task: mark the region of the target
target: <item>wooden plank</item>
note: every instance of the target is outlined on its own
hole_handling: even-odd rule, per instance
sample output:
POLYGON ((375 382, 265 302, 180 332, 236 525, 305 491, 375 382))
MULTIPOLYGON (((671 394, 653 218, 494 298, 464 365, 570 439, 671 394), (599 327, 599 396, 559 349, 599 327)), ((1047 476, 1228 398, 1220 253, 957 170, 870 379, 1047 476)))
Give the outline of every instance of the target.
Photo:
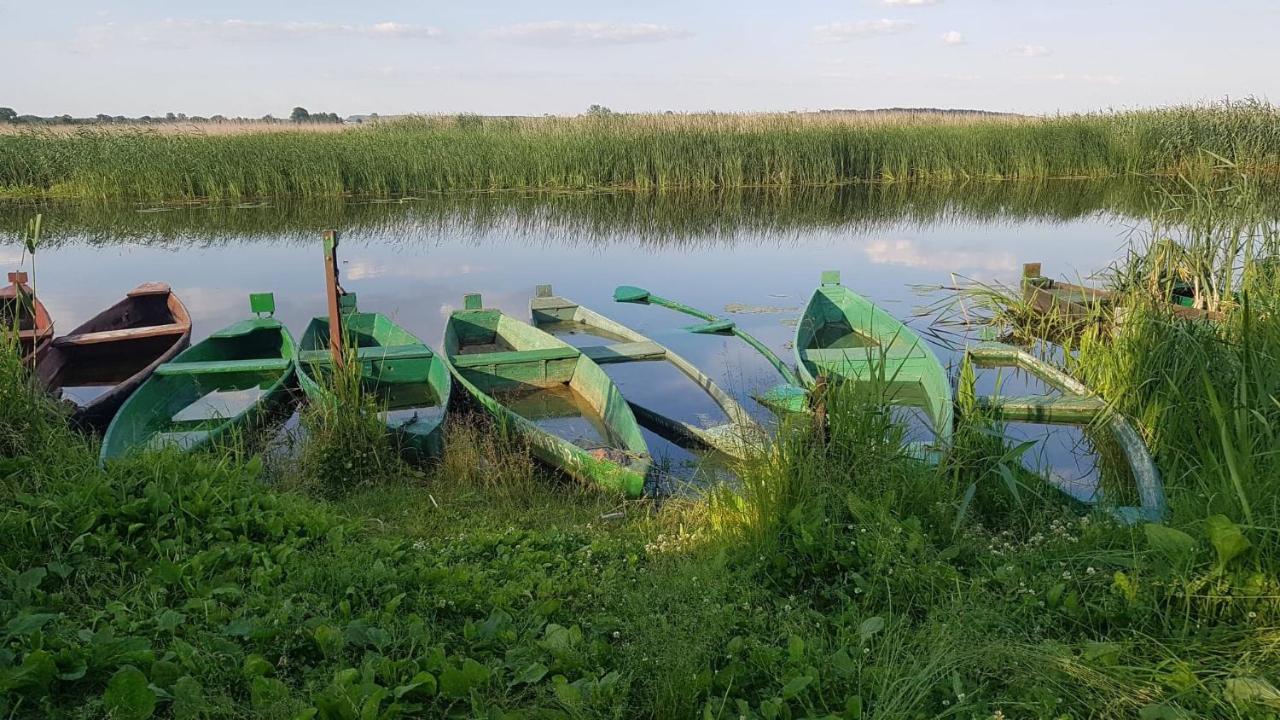
POLYGON ((291 365, 291 360, 284 358, 258 358, 256 359, 225 361, 176 362, 165 364, 156 369, 155 374, 164 376, 198 374, 212 374, 250 372, 270 372, 287 370, 291 365))
POLYGON ((580 351, 572 346, 518 351, 479 353, 453 356, 450 361, 455 367, 462 368, 484 367, 576 358, 581 355, 580 351))
POLYGON ((333 365, 340 368, 344 362, 344 353, 343 349, 344 335, 339 297, 341 293, 338 277, 339 273, 336 256, 338 241, 338 233, 334 230, 326 230, 323 234, 325 273, 325 281, 329 322, 329 342, 333 365))
POLYGON ((187 325, 178 323, 117 330, 82 333, 58 337, 53 342, 54 347, 82 346, 113 342, 135 340, 174 335, 181 335, 189 330, 187 325))
POLYGON ((665 359, 666 351, 664 347, 652 341, 643 342, 629 342, 600 346, 581 347, 580 352, 599 364, 665 359))
POLYGON ((1090 396, 1066 395, 1062 396, 994 397, 978 397, 979 407, 997 414, 1002 419, 1008 421, 1054 424, 1087 424, 1092 422, 1107 410, 1107 404, 1099 398, 1090 396))
MULTIPOLYGON (((396 346, 385 346, 363 347, 356 350, 356 359, 362 361, 404 359, 428 359, 434 356, 433 352, 424 345, 398 345, 396 346)), ((328 350, 308 350, 299 353, 299 361, 312 365, 328 365, 332 363, 332 353, 328 350)))

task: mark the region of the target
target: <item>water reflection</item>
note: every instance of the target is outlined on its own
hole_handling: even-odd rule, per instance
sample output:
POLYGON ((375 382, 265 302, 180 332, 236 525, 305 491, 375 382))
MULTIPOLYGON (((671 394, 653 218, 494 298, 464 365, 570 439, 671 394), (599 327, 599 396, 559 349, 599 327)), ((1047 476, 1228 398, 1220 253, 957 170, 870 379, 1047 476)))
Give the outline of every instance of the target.
MULTIPOLYGON (((448 316, 466 292, 483 291, 486 304, 525 320, 535 285, 544 283, 658 341, 691 360, 762 419, 769 417, 749 396, 776 383, 776 375, 763 359, 735 339, 685 333, 682 317, 659 309, 609 302, 615 285, 636 284, 712 312, 725 313, 789 361, 795 318, 825 269, 839 269, 846 284, 929 336, 930 317, 917 315, 934 300, 914 288, 949 284, 954 273, 985 282, 1016 283, 1021 261, 1040 260, 1057 273, 1086 274, 1114 259, 1131 226, 1161 191, 1147 182, 1114 181, 1062 183, 989 183, 942 190, 890 185, 864 185, 781 193, 478 195, 402 200, 162 208, 56 204, 0 204, 0 262, 10 268, 20 260, 19 230, 34 211, 44 212, 47 244, 39 253, 36 286, 59 328, 70 328, 118 299, 122 290, 152 279, 169 283, 192 312, 194 341, 246 315, 250 291, 275 291, 279 318, 297 332, 326 307, 319 231, 332 227, 343 231, 342 274, 346 289, 359 293, 362 308, 382 313, 437 348, 448 316)), ((696 423, 707 416, 706 398, 665 373, 665 363, 606 366, 623 391, 642 403, 676 410, 677 419, 696 423)), ((1032 454, 1047 471, 1084 498, 1091 493, 1096 469, 1072 451, 1087 440, 1079 429, 1026 426, 1014 432, 1051 439, 1032 454)), ((656 454, 674 467, 698 465, 700 460, 651 435, 656 454)), ((1002 393, 1035 393, 1034 383, 1005 371, 1002 393)), ((980 373, 979 393, 996 389, 993 371, 980 373)), ((959 356, 952 348, 937 348, 954 372, 959 356)))

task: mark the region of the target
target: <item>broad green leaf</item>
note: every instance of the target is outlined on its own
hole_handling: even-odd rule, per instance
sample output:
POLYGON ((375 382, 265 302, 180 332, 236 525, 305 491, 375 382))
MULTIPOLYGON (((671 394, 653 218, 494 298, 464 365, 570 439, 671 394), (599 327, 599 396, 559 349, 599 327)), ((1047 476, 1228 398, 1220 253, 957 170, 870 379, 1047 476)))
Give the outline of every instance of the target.
POLYGON ((879 616, 874 616, 863 621, 859 628, 860 639, 864 644, 872 637, 884 629, 885 625, 885 621, 883 617, 879 616))
POLYGON ((146 676, 134 666, 125 666, 110 678, 102 700, 108 712, 114 720, 144 720, 151 717, 154 712, 156 704, 156 694, 150 689, 146 676))
POLYGON ((1252 677, 1232 678, 1227 680, 1225 691, 1227 699, 1234 704, 1254 704, 1276 709, 1280 709, 1280 690, 1265 679, 1252 677))
POLYGON ((521 684, 534 684, 542 680, 548 671, 547 665, 537 662, 533 662, 525 667, 510 681, 509 686, 521 684))
POLYGON ((441 693, 447 696, 457 698, 467 697, 471 691, 486 683, 489 677, 489 669, 470 658, 466 658, 460 667, 447 666, 440 676, 439 685, 441 693))
POLYGON ((782 696, 784 700, 793 698, 801 693, 811 684, 814 679, 812 676, 804 675, 795 678, 785 684, 782 690, 782 696))
POLYGON ((32 614, 20 615, 9 620, 5 627, 6 633, 12 637, 24 637, 42 628, 45 624, 60 616, 54 613, 41 613, 39 614, 32 614))
POLYGON ((185 720, 203 716, 207 708, 204 698, 203 689, 198 681, 189 676, 182 676, 174 683, 172 710, 174 718, 178 720, 185 720))
POLYGON ((1208 518, 1206 522, 1206 534, 1218 554, 1219 568, 1224 568, 1233 560, 1249 549, 1251 543, 1243 534, 1237 525, 1223 515, 1215 515, 1208 518))
POLYGON ((1143 528, 1149 546, 1155 551, 1166 558, 1173 566, 1184 567, 1194 554, 1196 547, 1196 541, 1192 536, 1180 530, 1155 523, 1146 523, 1143 528))
POLYGON ((395 688, 394 693, 395 699, 407 698, 411 700, 421 700, 435 695, 437 688, 437 679, 428 672, 417 672, 409 683, 395 688))

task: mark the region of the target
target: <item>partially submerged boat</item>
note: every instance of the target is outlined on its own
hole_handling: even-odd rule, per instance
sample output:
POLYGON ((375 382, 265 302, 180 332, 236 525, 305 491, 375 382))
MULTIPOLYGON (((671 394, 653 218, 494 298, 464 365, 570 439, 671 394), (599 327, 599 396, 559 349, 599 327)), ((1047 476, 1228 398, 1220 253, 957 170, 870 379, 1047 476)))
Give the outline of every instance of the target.
POLYGON ((286 327, 274 317, 275 303, 271 293, 251 294, 249 303, 255 316, 230 325, 180 353, 172 361, 161 364, 125 403, 110 424, 102 444, 101 458, 103 462, 145 449, 177 448, 186 451, 205 448, 237 431, 248 429, 284 407, 292 400, 291 387, 294 376, 296 345, 286 327))
POLYGON ((737 337, 761 354, 777 372, 782 382, 757 396, 757 400, 767 407, 781 413, 805 413, 809 411, 810 393, 796 373, 761 341, 739 327, 732 321, 655 294, 645 288, 624 285, 615 287, 614 301, 663 307, 700 319, 704 322, 684 329, 695 334, 705 334, 737 337))
MULTIPOLYGON (((450 373, 445 361, 415 336, 382 314, 357 311, 355 294, 344 294, 341 315, 342 344, 352 361, 359 363, 362 388, 376 399, 380 406, 379 416, 405 456, 414 460, 438 459, 443 450, 445 422, 452 384, 450 373)), ((298 384, 310 399, 322 398, 331 392, 328 382, 335 365, 330 343, 330 317, 320 316, 312 319, 299 340, 298 384)))
MULTIPOLYGON (((1168 511, 1162 482, 1149 450, 1130 420, 1109 408, 1105 402, 1072 377, 1021 348, 997 342, 984 342, 965 350, 976 366, 989 368, 1006 367, 1021 370, 1039 379, 1059 394, 1022 397, 978 397, 978 404, 998 419, 1033 423, 1105 426, 1123 453, 1133 480, 1137 505, 1112 504, 1107 509, 1117 518, 1128 523, 1143 521, 1161 522, 1168 511)), ((1107 504, 1108 498, 1102 497, 1101 501, 1107 504)))
POLYGON ((630 399, 628 404, 641 423, 658 434, 684 445, 694 444, 715 450, 738 459, 745 458, 752 447, 761 447, 765 432, 740 404, 693 364, 670 349, 626 326, 568 299, 554 295, 551 285, 539 285, 529 305, 534 327, 549 331, 566 328, 580 329, 596 337, 616 342, 577 348, 596 364, 665 361, 685 375, 715 403, 724 414, 726 421, 706 428, 679 420, 645 407, 630 399))
POLYGON ((171 360, 190 344, 191 319, 183 303, 165 283, 144 283, 128 292, 125 297, 66 334, 55 338, 37 362, 35 373, 38 381, 47 391, 75 406, 70 419, 79 426, 99 432, 104 431, 123 403, 162 364, 171 360))
POLYGON ((577 479, 634 497, 643 493, 652 462, 635 415, 606 373, 588 355, 547 333, 496 310, 484 308, 480 295, 466 295, 463 309, 454 311, 447 321, 443 349, 455 378, 497 421, 527 443, 537 458, 577 479))
POLYGON ((841 284, 838 271, 823 272, 821 285, 816 289, 804 311, 796 330, 794 344, 798 373, 803 383, 810 388, 821 375, 861 382, 876 381, 883 386, 891 403, 921 407, 928 416, 939 445, 949 445, 953 430, 953 404, 951 384, 945 370, 933 351, 914 331, 877 305, 841 284))
MULTIPOLYGON (((1044 276, 1041 263, 1024 263, 1021 283, 1023 299, 1037 315, 1065 323, 1069 328, 1083 323, 1100 320, 1103 311, 1114 307, 1121 296, 1116 291, 1101 289, 1072 283, 1044 276)), ((1220 322, 1226 318, 1222 311, 1194 307, 1192 300, 1192 295, 1180 286, 1174 286, 1166 306, 1173 316, 1181 319, 1220 322)))
POLYGON ((36 296, 28 281, 27 273, 18 271, 8 273, 8 285, 0 288, 0 331, 7 334, 16 332, 19 352, 24 363, 33 363, 46 351, 52 341, 54 333, 53 321, 44 305, 36 296))

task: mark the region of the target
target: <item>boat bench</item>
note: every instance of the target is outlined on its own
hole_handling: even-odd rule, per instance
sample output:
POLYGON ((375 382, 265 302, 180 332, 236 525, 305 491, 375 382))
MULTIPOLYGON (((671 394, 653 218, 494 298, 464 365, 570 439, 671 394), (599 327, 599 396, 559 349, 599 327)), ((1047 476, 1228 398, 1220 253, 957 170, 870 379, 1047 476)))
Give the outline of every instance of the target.
POLYGON ((651 340, 641 342, 626 342, 609 345, 584 347, 580 348, 581 353, 597 363, 602 364, 648 360, 658 360, 666 358, 666 349, 651 340))
POLYGON ((451 356, 450 361, 456 368, 466 368, 485 367, 557 360, 575 359, 583 354, 579 349, 569 346, 562 347, 517 351, 511 351, 480 353, 451 356))
POLYGON ((913 345, 904 350, 901 346, 885 348, 873 346, 854 348, 820 349, 805 349, 800 351, 801 358, 816 364, 838 366, 844 364, 865 364, 877 362, 881 360, 894 361, 925 357, 924 347, 917 345, 913 345))
POLYGON ((62 336, 55 339, 53 343, 54 347, 84 346, 110 342, 144 339, 167 336, 182 335, 190 329, 187 324, 172 323, 160 325, 104 331, 81 333, 62 336))
POLYGON ((257 372, 272 372, 288 370, 292 365, 292 360, 285 358, 257 358, 258 359, 187 362, 172 362, 161 365, 155 370, 155 374, 160 376, 257 372))
MULTIPOLYGON (((356 361, 391 360, 428 359, 434 357, 434 353, 424 345, 414 344, 378 346, 356 348, 356 361)), ((299 353, 299 361, 311 365, 327 365, 332 364, 332 352, 328 349, 303 351, 299 353)))

